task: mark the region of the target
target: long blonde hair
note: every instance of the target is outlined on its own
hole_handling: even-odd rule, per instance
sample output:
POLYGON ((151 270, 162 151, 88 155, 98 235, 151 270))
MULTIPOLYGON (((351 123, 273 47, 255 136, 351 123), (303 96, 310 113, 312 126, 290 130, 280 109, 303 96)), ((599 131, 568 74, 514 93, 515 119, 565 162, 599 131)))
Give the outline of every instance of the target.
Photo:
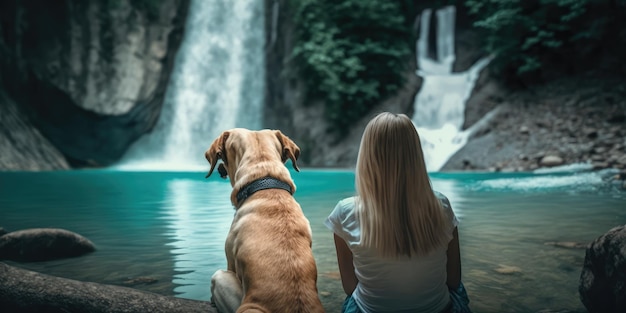
POLYGON ((366 127, 361 140, 356 169, 357 212, 361 227, 361 245, 372 248, 382 257, 391 257, 425 255, 437 248, 447 244, 449 230, 447 226, 446 215, 432 189, 425 164, 420 139, 413 123, 406 115, 386 112, 379 114, 370 121, 366 127))

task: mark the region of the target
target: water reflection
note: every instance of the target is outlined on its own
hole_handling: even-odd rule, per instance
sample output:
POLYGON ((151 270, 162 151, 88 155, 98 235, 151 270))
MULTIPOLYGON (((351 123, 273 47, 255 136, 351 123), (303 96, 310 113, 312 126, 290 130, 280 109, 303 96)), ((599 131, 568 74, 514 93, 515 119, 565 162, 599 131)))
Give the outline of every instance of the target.
POLYGON ((222 269, 226 267, 226 261, 224 255, 224 243, 234 212, 228 196, 231 191, 231 186, 227 182, 211 181, 199 181, 187 179, 174 179, 167 182, 167 192, 163 208, 164 214, 163 218, 167 220, 167 229, 166 236, 172 240, 167 244, 173 257, 175 274, 172 281, 175 286, 174 291, 179 297, 200 300, 210 300, 210 278, 216 269, 222 269))

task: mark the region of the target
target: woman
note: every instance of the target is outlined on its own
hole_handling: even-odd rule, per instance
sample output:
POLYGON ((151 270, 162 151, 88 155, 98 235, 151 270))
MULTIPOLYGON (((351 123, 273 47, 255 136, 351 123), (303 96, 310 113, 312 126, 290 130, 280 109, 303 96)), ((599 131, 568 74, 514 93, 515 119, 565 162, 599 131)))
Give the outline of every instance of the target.
POLYGON ((341 200, 324 223, 333 231, 343 289, 348 296, 344 303, 342 312, 426 312, 430 313, 447 312, 471 312, 468 306, 469 300, 461 281, 461 263, 457 228, 458 222, 446 197, 432 189, 425 165, 420 140, 414 125, 406 115, 384 112, 373 118, 368 124, 363 134, 358 156, 355 181, 357 196, 341 200))

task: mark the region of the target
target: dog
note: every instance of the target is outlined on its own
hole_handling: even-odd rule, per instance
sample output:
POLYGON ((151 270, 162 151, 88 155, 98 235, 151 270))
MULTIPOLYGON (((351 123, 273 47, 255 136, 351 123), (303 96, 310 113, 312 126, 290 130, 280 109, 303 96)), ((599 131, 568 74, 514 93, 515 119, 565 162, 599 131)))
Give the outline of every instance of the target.
POLYGON ((317 269, 312 250, 312 238, 310 225, 299 204, 293 197, 296 187, 285 164, 287 159, 291 160, 293 168, 300 172, 296 162, 300 154, 300 148, 279 130, 266 130, 253 131, 242 128, 235 128, 223 132, 204 154, 211 167, 206 177, 211 175, 220 159, 218 170, 222 178, 229 177, 232 188, 230 199, 236 211, 225 244, 227 271, 219 270, 213 275, 211 286, 214 304, 221 313, 232 312, 276 312, 324 312, 317 289, 317 269))

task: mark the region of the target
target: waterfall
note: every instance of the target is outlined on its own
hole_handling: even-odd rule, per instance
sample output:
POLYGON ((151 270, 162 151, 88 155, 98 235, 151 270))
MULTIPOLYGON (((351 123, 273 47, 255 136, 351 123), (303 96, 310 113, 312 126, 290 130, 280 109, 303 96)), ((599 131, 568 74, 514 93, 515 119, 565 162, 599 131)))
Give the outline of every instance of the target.
POLYGON ((174 68, 166 93, 162 111, 153 131, 139 139, 129 150, 116 167, 121 169, 150 170, 195 170, 205 167, 204 151, 222 131, 233 127, 260 128, 264 93, 264 14, 263 1, 253 0, 191 0, 183 41, 176 57, 174 68))
POLYGON ((456 151, 465 145, 469 132, 461 130, 464 120, 465 104, 471 93, 480 72, 489 62, 490 58, 481 59, 465 72, 453 73, 452 66, 455 60, 455 16, 456 10, 454 6, 448 6, 436 11, 437 24, 436 43, 436 60, 428 57, 429 45, 428 36, 430 32, 431 9, 427 9, 422 12, 420 20, 420 36, 416 43, 418 69, 416 73, 423 78, 422 86, 414 101, 414 115, 412 119, 420 135, 428 171, 438 171, 456 151))

